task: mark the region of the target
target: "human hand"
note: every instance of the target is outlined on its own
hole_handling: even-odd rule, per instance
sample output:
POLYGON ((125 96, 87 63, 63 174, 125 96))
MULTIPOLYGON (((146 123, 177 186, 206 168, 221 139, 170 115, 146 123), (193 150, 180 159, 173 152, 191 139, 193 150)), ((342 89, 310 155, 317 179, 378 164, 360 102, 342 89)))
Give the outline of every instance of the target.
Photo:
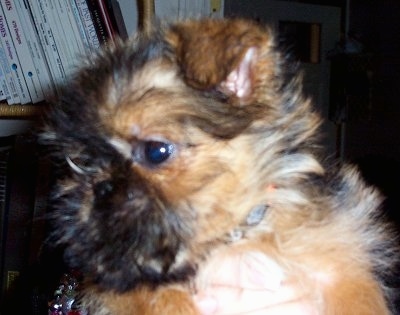
POLYGON ((227 255, 211 263, 204 277, 210 279, 205 286, 194 297, 195 302, 202 315, 236 315, 240 314, 257 315, 313 315, 317 313, 312 307, 311 301, 306 298, 298 288, 288 282, 282 269, 276 263, 261 252, 248 252, 244 253, 227 255))

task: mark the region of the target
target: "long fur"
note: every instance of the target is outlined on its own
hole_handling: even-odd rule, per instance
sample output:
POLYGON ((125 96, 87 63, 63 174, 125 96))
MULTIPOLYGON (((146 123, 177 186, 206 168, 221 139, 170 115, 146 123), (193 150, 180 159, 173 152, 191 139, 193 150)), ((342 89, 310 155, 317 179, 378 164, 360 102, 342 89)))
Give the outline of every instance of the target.
POLYGON ((143 34, 104 50, 88 60, 65 90, 61 99, 49 115, 45 130, 41 136, 42 142, 50 146, 56 167, 60 171, 59 180, 52 194, 52 201, 55 227, 52 236, 58 245, 65 247, 66 260, 71 266, 81 269, 86 277, 86 287, 83 299, 92 314, 198 314, 190 295, 207 282, 213 262, 227 253, 261 251, 277 262, 288 279, 294 280, 302 292, 313 300, 318 314, 389 314, 390 294, 384 280, 394 261, 394 238, 389 228, 380 217, 381 196, 374 188, 366 186, 353 167, 326 166, 319 145, 319 115, 313 110, 310 100, 303 97, 300 77, 295 68, 287 66, 285 58, 277 48, 272 31, 248 21, 238 20, 202 20, 181 22, 158 29, 149 35, 143 34), (148 142, 164 142, 173 145, 173 151, 166 161, 155 165, 145 159, 148 142), (249 223, 249 217, 258 206, 265 210, 255 222, 249 223))

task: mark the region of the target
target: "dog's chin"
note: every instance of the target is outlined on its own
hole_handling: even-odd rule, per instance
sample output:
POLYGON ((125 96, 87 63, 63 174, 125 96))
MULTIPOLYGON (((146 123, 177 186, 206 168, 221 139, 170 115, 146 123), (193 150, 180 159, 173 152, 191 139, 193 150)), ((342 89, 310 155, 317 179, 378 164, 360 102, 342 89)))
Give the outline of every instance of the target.
POLYGON ((124 292, 135 288, 142 285, 153 287, 170 283, 178 283, 187 281, 196 273, 196 266, 187 256, 184 249, 170 247, 165 247, 158 249, 154 248, 156 243, 152 243, 150 234, 141 246, 130 246, 127 242, 104 248, 97 252, 96 245, 81 244, 80 246, 71 246, 66 248, 64 253, 66 262, 72 267, 82 271, 86 278, 86 281, 94 284, 103 290, 109 291, 124 292))
POLYGON ((169 270, 165 271, 162 270, 163 267, 158 261, 154 260, 152 261, 142 262, 142 265, 135 262, 126 262, 122 261, 111 268, 108 266, 103 269, 103 266, 96 268, 98 269, 89 271, 87 265, 83 267, 86 279, 86 282, 91 283, 102 291, 114 291, 120 293, 126 292, 139 287, 144 286, 153 288, 172 283, 183 283, 188 281, 196 274, 196 267, 188 262, 183 262, 179 265, 173 266, 169 270))
POLYGON ((145 248, 151 243, 144 244, 140 247, 129 247, 129 244, 121 244, 110 247, 103 247, 100 251, 96 252, 96 244, 90 245, 81 243, 79 246, 74 245, 66 248, 64 253, 66 262, 72 267, 82 271, 86 278, 86 281, 94 284, 103 290, 108 291, 124 292, 135 288, 142 285, 151 286, 157 286, 172 283, 176 283, 188 281, 195 273, 196 269, 195 264, 191 263, 184 250, 180 254, 179 249, 165 247, 158 252, 154 249, 145 248), (152 256, 149 256, 150 251, 152 256))

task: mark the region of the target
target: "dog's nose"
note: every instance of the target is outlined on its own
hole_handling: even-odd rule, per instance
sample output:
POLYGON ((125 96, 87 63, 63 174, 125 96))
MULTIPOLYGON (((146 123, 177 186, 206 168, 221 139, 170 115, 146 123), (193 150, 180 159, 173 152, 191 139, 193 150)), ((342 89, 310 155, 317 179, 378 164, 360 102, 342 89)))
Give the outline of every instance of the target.
POLYGON ((104 197, 111 193, 113 191, 114 187, 113 183, 109 180, 105 180, 95 185, 94 190, 95 195, 99 197, 104 197))

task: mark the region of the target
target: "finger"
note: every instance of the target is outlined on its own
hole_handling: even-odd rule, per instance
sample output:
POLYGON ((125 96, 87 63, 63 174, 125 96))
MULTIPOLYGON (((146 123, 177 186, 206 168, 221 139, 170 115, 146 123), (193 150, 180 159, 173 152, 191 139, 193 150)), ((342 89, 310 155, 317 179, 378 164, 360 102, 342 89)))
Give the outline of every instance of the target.
POLYGON ((195 296, 194 299, 196 305, 198 309, 202 315, 212 315, 217 314, 218 310, 218 303, 216 299, 214 297, 210 296, 204 296, 198 297, 200 296, 195 296))
POLYGON ((281 267, 275 262, 262 252, 253 251, 251 252, 247 252, 236 255, 228 255, 220 257, 217 259, 211 259, 208 264, 207 268, 203 270, 202 278, 204 282, 202 283, 203 287, 212 286, 223 284, 227 286, 238 287, 246 289, 261 289, 278 290, 285 276, 281 267))
POLYGON ((297 313, 292 314, 312 314, 308 310, 306 302, 308 301, 305 296, 300 298, 297 292, 293 287, 287 286, 282 286, 279 291, 261 290, 245 290, 227 286, 216 286, 208 289, 206 293, 194 296, 195 303, 197 304, 202 314, 206 315, 245 314, 258 314, 267 310, 273 311, 277 314, 281 310, 291 309, 292 305, 296 305, 300 306, 297 313))
POLYGON ((264 289, 271 290, 275 291, 279 289, 284 278, 284 273, 281 267, 275 262, 263 253, 254 251, 255 252, 248 252, 242 255, 239 267, 240 273, 240 286, 245 289, 264 289))
POLYGON ((234 307, 232 308, 228 308, 224 306, 221 310, 216 299, 210 297, 202 300, 197 303, 199 310, 202 315, 267 315, 265 314, 272 315, 317 315, 318 313, 314 307, 308 302, 300 300, 295 301, 291 301, 278 304, 258 307, 248 305, 246 309, 242 309, 234 307))
POLYGON ((267 315, 265 314, 272 315, 317 315, 318 313, 314 307, 308 302, 301 300, 292 301, 271 305, 258 307, 258 308, 253 305, 248 305, 246 309, 242 309, 235 307, 228 307, 224 306, 221 309, 217 302, 214 298, 211 297, 200 300, 197 304, 199 310, 202 315, 267 315))
POLYGON ((244 313, 242 314, 251 315, 289 315, 287 314, 294 315, 316 315, 318 314, 315 308, 308 302, 299 300, 297 301, 287 302, 280 304, 270 306, 264 309, 258 310, 248 313, 244 313))

